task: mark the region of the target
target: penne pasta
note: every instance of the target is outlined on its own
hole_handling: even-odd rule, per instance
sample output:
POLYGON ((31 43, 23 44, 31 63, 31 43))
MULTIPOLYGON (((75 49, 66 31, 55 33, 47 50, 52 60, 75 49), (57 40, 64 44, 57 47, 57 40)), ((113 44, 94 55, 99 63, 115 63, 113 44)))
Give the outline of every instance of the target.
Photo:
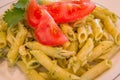
POLYGON ((92 50, 94 46, 93 40, 90 38, 89 38, 83 47, 78 51, 77 55, 70 58, 69 61, 68 68, 72 68, 74 73, 76 73, 80 67, 85 65, 87 62, 88 52, 89 54, 92 50))
POLYGON ((103 8, 97 6, 95 10, 98 11, 107 16, 109 16, 114 23, 117 21, 117 15, 116 17, 115 13, 112 12, 107 9, 103 8))
POLYGON ((86 26, 80 26, 82 27, 78 27, 77 31, 78 35, 77 36, 79 43, 82 43, 86 41, 88 37, 87 31, 85 27, 86 26))
POLYGON ((9 27, 7 30, 7 40, 10 44, 14 43, 16 39, 15 38, 11 30, 10 29, 9 27))
MULTIPOLYGON (((6 31, 7 29, 7 24, 5 23, 6 22, 1 19, 0 22, 0 33, 2 31, 6 31)), ((0 17, 1 17, 1 16, 0 15, 0 17)))
POLYGON ((76 39, 76 37, 75 32, 74 32, 72 27, 68 24, 61 24, 60 26, 62 31, 65 35, 70 41, 75 41, 76 39))
POLYGON ((104 25, 106 26, 104 26, 107 31, 111 34, 116 44, 120 45, 120 32, 118 28, 116 27, 115 26, 111 19, 109 18, 111 17, 106 17, 104 20, 104 25))
POLYGON ((16 36, 16 39, 13 44, 12 44, 7 56, 9 61, 10 61, 11 64, 14 64, 18 56, 18 52, 19 48, 24 42, 25 39, 27 35, 27 31, 25 27, 24 28, 23 24, 19 23, 18 25, 19 29, 19 31, 16 36))
POLYGON ((56 64, 53 64, 51 59, 45 55, 42 51, 38 50, 34 50, 30 52, 32 53, 31 54, 38 60, 40 64, 44 66, 52 75, 53 73, 53 75, 56 79, 63 80, 70 80, 79 79, 81 78, 73 74, 66 71, 60 67, 56 64))
POLYGON ((86 25, 86 29, 87 31, 88 37, 94 39, 94 34, 91 26, 90 25, 86 25))
POLYGON ((38 68, 40 66, 39 62, 35 59, 31 59, 27 64, 27 68, 30 69, 38 68))
POLYGON ((113 45, 110 50, 106 53, 100 56, 99 59, 110 59, 120 50, 120 46, 116 45, 113 45))
POLYGON ((18 62, 17 63, 17 64, 24 73, 28 76, 30 80, 46 80, 38 73, 36 73, 38 72, 33 69, 27 69, 27 68, 24 63, 25 62, 20 61, 18 62))
POLYGON ((63 49, 65 49, 65 50, 70 46, 71 42, 70 41, 66 42, 66 43, 62 45, 63 49))
POLYGON ((7 37, 6 32, 0 31, 0 49, 5 47, 7 44, 7 37))
POLYGON ((40 75, 44 78, 46 79, 44 80, 52 80, 48 72, 39 72, 40 75))
POLYGON ((67 49, 69 51, 71 51, 77 53, 78 52, 79 44, 77 41, 73 41, 73 43, 72 41, 67 49))
POLYGON ((87 58, 89 54, 92 50, 94 47, 94 43, 92 39, 90 37, 82 48, 81 48, 76 56, 79 61, 80 61, 82 66, 85 64, 84 61, 87 61, 87 58), (84 63, 84 64, 83 65, 83 63, 84 63))
POLYGON ((91 62, 97 58, 104 52, 108 49, 112 47, 114 43, 113 41, 104 41, 100 42, 89 54, 88 57, 88 62, 91 62))
POLYGON ((82 75, 80 80, 93 80, 98 76, 110 68, 111 68, 111 64, 112 66, 111 61, 107 60, 105 60, 99 63, 89 70, 82 75))
POLYGON ((46 46, 39 43, 35 41, 36 42, 30 42, 26 43, 26 46, 31 49, 36 50, 41 50, 42 51, 47 55, 53 58, 62 58, 62 59, 66 57, 69 57, 75 54, 75 52, 64 50, 62 48, 54 47, 46 46))
POLYGON ((100 20, 99 19, 95 19, 94 21, 93 19, 91 25, 93 26, 91 26, 94 34, 95 40, 98 41, 102 38, 103 34, 103 32, 102 28, 100 24, 100 20))

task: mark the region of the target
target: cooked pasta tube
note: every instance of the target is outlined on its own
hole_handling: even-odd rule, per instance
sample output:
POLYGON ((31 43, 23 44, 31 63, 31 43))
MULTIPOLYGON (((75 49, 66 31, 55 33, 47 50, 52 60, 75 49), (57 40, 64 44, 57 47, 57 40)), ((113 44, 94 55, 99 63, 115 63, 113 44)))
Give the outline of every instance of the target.
POLYGON ((80 49, 84 46, 85 42, 81 43, 79 43, 79 47, 80 49))
POLYGON ((22 61, 24 62, 28 69, 29 68, 30 69, 39 67, 40 65, 38 61, 36 59, 32 58, 32 55, 25 49, 25 45, 22 45, 21 47, 20 45, 19 52, 21 56, 22 61))
POLYGON ((107 34, 109 33, 105 30, 103 30, 103 33, 102 40, 111 40, 110 35, 111 34, 107 34))
POLYGON ((0 49, 5 47, 7 44, 7 37, 6 32, 0 31, 0 49))
MULTIPOLYGON (((94 47, 94 43, 92 39, 90 37, 85 44, 80 50, 76 56, 78 60, 82 63, 86 60, 87 60, 88 54, 89 53, 91 52, 94 47)), ((82 65, 84 64, 80 64, 82 65)))
POLYGON ((30 60, 31 62, 32 56, 25 48, 25 45, 21 45, 23 46, 20 46, 19 51, 19 53, 23 62, 27 65, 30 60))
POLYGON ((30 69, 32 69, 36 68, 40 66, 39 62, 35 59, 31 59, 27 64, 27 68, 30 69))
POLYGON ((33 69, 31 70, 29 70, 28 76, 30 80, 45 80, 38 72, 33 69))
POLYGON ((87 70, 82 67, 80 67, 76 72, 75 74, 79 76, 83 75, 87 70))
POLYGON ((99 59, 110 59, 116 54, 118 54, 116 53, 120 50, 120 46, 116 45, 113 45, 111 49, 109 50, 111 51, 109 51, 103 55, 100 56, 99 59))
POLYGON ((92 68, 90 69, 82 75, 80 80, 93 80, 98 76, 110 68, 111 68, 112 63, 110 62, 112 61, 106 60, 105 60, 101 62, 96 65, 92 68))
POLYGON ((67 68, 71 70, 72 72, 77 73, 75 72, 79 69, 80 65, 80 62, 78 62, 76 56, 71 57, 68 61, 68 63, 67 68))
POLYGON ((65 50, 70 46, 71 42, 69 41, 67 42, 62 45, 63 49, 65 49, 65 50))
POLYGON ((0 20, 0 31, 6 31, 7 29, 7 24, 4 22, 6 21, 0 20))
POLYGON ((57 63, 60 67, 65 68, 67 67, 68 63, 67 59, 57 59, 57 63))
POLYGON ((31 51, 30 51, 33 56, 37 59, 42 66, 43 66, 51 73, 53 77, 59 80, 77 80, 78 79, 79 80, 81 78, 73 74, 68 72, 60 67, 56 64, 54 64, 50 58, 41 51, 39 50, 33 50, 31 51))
POLYGON ((7 30, 7 40, 10 44, 14 43, 16 39, 15 38, 13 34, 10 29, 9 27, 7 30))
POLYGON ((94 10, 92 13, 94 16, 95 17, 102 20, 103 21, 106 16, 104 15, 106 14, 102 14, 100 11, 94 10))
POLYGON ((87 62, 88 53, 90 53, 90 50, 91 52, 94 46, 94 45, 93 41, 90 37, 85 44, 80 50, 75 57, 70 58, 69 61, 68 67, 73 69, 74 73, 78 72, 76 71, 81 67, 79 66, 84 66, 87 62))
POLYGON ((93 11, 93 14, 97 17, 101 19, 102 19, 103 23, 104 23, 104 27, 108 32, 109 33, 111 34, 114 39, 115 43, 119 45, 120 45, 120 32, 113 22, 112 21, 110 17, 108 16, 104 16, 106 15, 99 13, 101 12, 95 11, 93 11))
POLYGON ((78 35, 77 36, 79 43, 82 43, 86 41, 88 37, 87 31, 85 27, 86 26, 80 26, 82 27, 78 27, 77 31, 78 35))
POLYGON ((86 18, 86 22, 87 26, 89 23, 90 22, 94 19, 94 15, 93 14, 89 14, 86 18))
POLYGON ((31 57, 33 56, 25 49, 25 45, 22 46, 20 46, 19 51, 19 52, 21 56, 22 61, 26 64, 27 68, 29 68, 30 69, 39 67, 40 66, 39 62, 35 59, 31 57))
POLYGON ((9 51, 7 56, 9 61, 10 61, 11 64, 14 64, 15 60, 16 61, 18 54, 19 47, 22 45, 27 35, 27 31, 25 27, 24 28, 23 24, 19 23, 18 26, 19 30, 17 34, 15 39, 17 40, 13 41, 15 42, 11 44, 11 47, 9 51))
POLYGON ((76 53, 77 53, 79 46, 79 45, 78 41, 73 41, 72 43, 71 41, 69 48, 68 46, 67 50, 72 51, 76 53))
POLYGON ((116 44, 120 45, 120 31, 119 30, 115 25, 110 18, 111 17, 106 17, 104 20, 104 26, 105 28, 112 36, 113 37, 116 44))
POLYGON ((90 62, 96 59, 97 58, 104 52, 108 49, 112 47, 114 43, 113 41, 103 41, 101 42, 89 53, 88 58, 89 63, 90 62))
POLYGON ((47 55, 54 58, 62 58, 69 57, 75 54, 75 52, 64 50, 61 48, 54 47, 46 46, 34 41, 35 42, 30 42, 26 43, 26 46, 31 49, 36 50, 41 50, 42 51, 47 55))
POLYGON ((33 69, 27 69, 27 68, 24 63, 25 62, 19 61, 18 60, 17 64, 23 72, 27 75, 30 80, 46 80, 38 73, 37 72, 37 71, 33 69))
POLYGON ((76 37, 75 32, 74 32, 72 27, 68 24, 61 24, 60 26, 62 31, 65 35, 70 41, 75 41, 76 39, 76 37))
POLYGON ((116 17, 115 13, 111 12, 107 9, 100 7, 97 6, 95 10, 102 13, 103 14, 110 17, 111 19, 114 23, 117 21, 117 15, 116 17))
POLYGON ((44 80, 52 80, 48 72, 39 72, 40 75, 44 78, 46 79, 44 80))
POLYGON ((100 21, 99 19, 96 19, 92 20, 92 21, 91 25, 93 26, 91 26, 94 34, 95 40, 98 41, 102 38, 103 34, 103 31, 101 26, 100 21))
POLYGON ((88 37, 93 39, 94 37, 93 31, 91 26, 90 25, 86 25, 86 29, 87 31, 88 37))

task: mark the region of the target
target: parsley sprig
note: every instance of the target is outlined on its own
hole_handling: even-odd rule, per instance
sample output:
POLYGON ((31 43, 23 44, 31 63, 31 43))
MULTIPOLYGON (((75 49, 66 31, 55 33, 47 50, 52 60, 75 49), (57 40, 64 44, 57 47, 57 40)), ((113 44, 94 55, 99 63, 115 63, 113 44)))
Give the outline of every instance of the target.
MULTIPOLYGON (((19 21, 25 19, 25 14, 27 5, 29 2, 29 0, 18 0, 16 4, 15 2, 13 5, 13 8, 12 9, 8 9, 3 16, 3 20, 7 23, 8 27, 12 27, 16 25, 19 21)), ((42 2, 42 0, 36 0, 41 4, 42 2)))
POLYGON ((3 18, 5 22, 6 22, 8 26, 15 26, 20 20, 24 19, 24 10, 16 8, 11 9, 13 10, 7 10, 5 13, 3 18))

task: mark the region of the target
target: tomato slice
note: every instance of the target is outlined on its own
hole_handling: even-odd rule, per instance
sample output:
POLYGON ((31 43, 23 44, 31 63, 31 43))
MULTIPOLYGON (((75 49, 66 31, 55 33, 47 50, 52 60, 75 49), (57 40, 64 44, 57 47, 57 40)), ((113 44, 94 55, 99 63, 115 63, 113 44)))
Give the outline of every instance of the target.
POLYGON ((64 34, 62 32, 55 22, 53 18, 51 16, 46 10, 42 9, 42 14, 41 19, 39 25, 38 24, 36 31, 35 29, 35 34, 36 38, 38 41, 39 42, 45 45, 55 46, 60 45, 68 41, 68 40, 64 34))
POLYGON ((46 6, 47 11, 48 11, 57 23, 61 23, 70 22, 80 19, 91 13, 95 8, 95 4, 89 1, 90 0, 84 0, 86 1, 82 0, 80 1, 75 1, 61 2, 57 2, 50 4, 46 6))
POLYGON ((37 0, 30 0, 30 1, 27 7, 26 12, 26 18, 28 23, 31 27, 36 28, 40 21, 41 15, 41 10, 39 4, 35 1, 37 0))

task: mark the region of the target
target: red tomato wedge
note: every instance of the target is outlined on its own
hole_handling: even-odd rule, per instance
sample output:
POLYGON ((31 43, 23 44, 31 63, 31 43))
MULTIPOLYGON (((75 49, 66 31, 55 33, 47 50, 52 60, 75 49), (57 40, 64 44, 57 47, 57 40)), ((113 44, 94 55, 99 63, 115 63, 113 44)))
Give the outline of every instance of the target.
POLYGON ((60 45, 68 41, 68 40, 65 36, 61 31, 59 27, 57 25, 54 20, 51 16, 46 10, 42 9, 41 12, 42 10, 42 14, 41 19, 39 25, 38 24, 36 31, 35 29, 35 34, 36 38, 38 41, 39 42, 45 45, 55 46, 60 45))
POLYGON ((75 1, 61 2, 56 2, 45 6, 45 7, 47 10, 57 23, 61 23, 70 22, 80 19, 91 13, 95 8, 96 7, 95 4, 87 0, 83 1, 85 0, 80 0, 82 1, 75 1))
POLYGON ((41 12, 40 5, 35 1, 37 0, 30 0, 30 1, 26 10, 26 18, 28 23, 31 27, 36 28, 40 21, 41 16, 41 12))

